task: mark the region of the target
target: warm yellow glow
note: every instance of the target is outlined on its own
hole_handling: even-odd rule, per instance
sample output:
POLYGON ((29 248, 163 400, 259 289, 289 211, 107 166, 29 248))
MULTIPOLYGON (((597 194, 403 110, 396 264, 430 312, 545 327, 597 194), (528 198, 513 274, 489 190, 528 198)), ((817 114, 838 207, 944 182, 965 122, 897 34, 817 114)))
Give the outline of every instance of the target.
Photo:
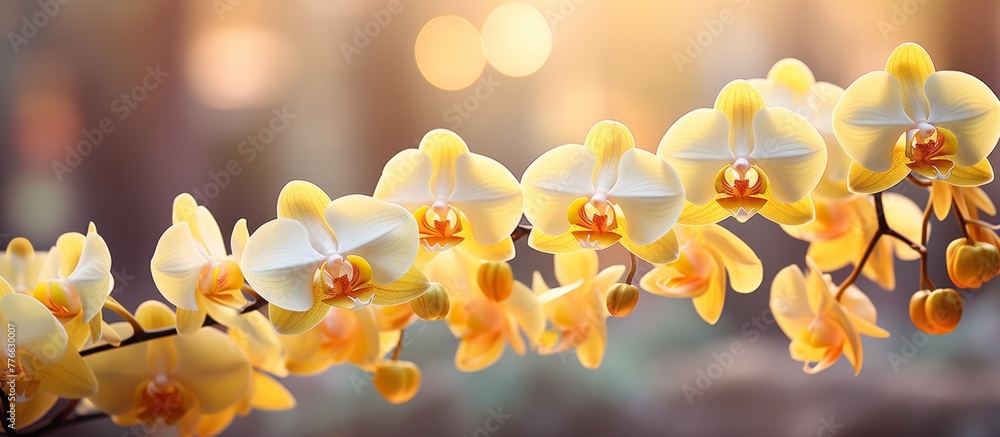
POLYGON ((296 48, 290 39, 276 32, 256 27, 227 27, 213 30, 195 38, 187 55, 187 71, 193 91, 198 100, 207 106, 218 108, 268 107, 285 98, 289 86, 297 72, 299 62, 296 48))
POLYGON ((510 76, 519 77, 530 75, 539 69, 546 61, 551 51, 552 35, 548 23, 541 13, 531 6, 523 3, 507 3, 498 7, 491 12, 484 23, 482 31, 483 43, 489 63, 500 72, 510 76))
POLYGON ((474 83, 479 77, 485 65, 485 56, 480 35, 474 26, 466 20, 457 16, 442 16, 430 20, 421 30, 415 43, 415 56, 418 67, 425 79, 437 87, 447 90, 460 90, 474 83))

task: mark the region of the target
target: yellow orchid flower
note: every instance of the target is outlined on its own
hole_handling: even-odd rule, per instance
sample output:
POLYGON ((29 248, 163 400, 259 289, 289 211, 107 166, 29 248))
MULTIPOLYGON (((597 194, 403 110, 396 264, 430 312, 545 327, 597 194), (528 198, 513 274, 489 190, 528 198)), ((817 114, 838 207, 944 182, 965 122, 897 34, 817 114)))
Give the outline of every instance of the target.
MULTIPOLYGON (((832 272, 850 264, 856 266, 879 227, 876 212, 871 199, 866 197, 857 197, 847 201, 816 200, 816 221, 798 226, 781 226, 792 237, 811 243, 806 254, 822 272, 832 272)), ((880 239, 862 270, 865 276, 886 290, 895 289, 894 257, 904 260, 918 260, 920 255, 903 242, 887 236, 880 239)), ((920 241, 921 233, 920 209, 910 198, 894 193, 885 193, 883 202, 886 220, 890 227, 912 241, 920 241)))
POLYGON ((254 409, 270 411, 288 410, 295 407, 295 399, 283 385, 267 374, 283 377, 289 375, 285 363, 285 355, 279 338, 267 318, 259 312, 254 311, 240 317, 244 323, 229 329, 228 334, 247 356, 252 368, 251 380, 245 395, 234 405, 220 412, 211 414, 202 414, 196 427, 195 434, 202 436, 212 436, 220 434, 230 425, 237 415, 246 416, 254 409))
POLYGON ((951 210, 953 203, 957 204, 963 217, 978 218, 979 211, 991 216, 996 215, 997 210, 993 202, 981 187, 961 187, 949 184, 947 182, 935 180, 931 182, 930 195, 933 210, 939 221, 943 221, 948 215, 951 210))
POLYGON ((7 363, 0 368, 0 386, 5 397, 13 394, 14 412, 18 429, 24 429, 42 418, 55 404, 59 398, 81 398, 97 392, 98 384, 94 375, 75 348, 71 346, 67 332, 46 306, 29 296, 16 293, 4 279, 0 278, 0 325, 7 327, 9 344, 4 347, 7 363))
POLYGON ((853 285, 847 288, 839 301, 834 297, 837 289, 828 275, 823 275, 817 266, 810 265, 808 278, 797 265, 791 265, 781 270, 775 277, 771 287, 770 308, 777 323, 784 333, 792 340, 789 349, 792 359, 804 362, 803 371, 809 374, 815 374, 827 368, 836 362, 841 354, 845 355, 853 367, 856 374, 860 372, 863 362, 862 335, 878 338, 887 338, 890 334, 876 325, 876 309, 867 296, 853 285))
POLYGON ((707 322, 714 325, 720 317, 724 305, 728 271, 729 284, 738 293, 750 293, 758 288, 763 278, 763 269, 761 261, 747 244, 721 226, 713 224, 706 226, 679 226, 678 231, 681 243, 680 258, 672 263, 654 265, 654 269, 644 275, 640 281, 642 288, 656 295, 678 298, 691 298, 697 313, 707 322))
POLYGON ((913 171, 926 178, 960 186, 980 186, 993 180, 993 170, 986 158, 995 147, 1000 135, 1000 101, 990 88, 977 78, 959 71, 936 71, 930 56, 919 44, 903 43, 894 49, 886 62, 885 71, 870 72, 857 79, 848 87, 833 113, 833 129, 844 150, 853 160, 849 178, 850 190, 862 193, 872 193, 885 190, 895 185, 913 171))
MULTIPOLYGON (((319 324, 307 331, 299 334, 278 337, 286 353, 286 367, 292 375, 310 375, 317 374, 336 364, 349 363, 364 369, 369 369, 396 344, 384 337, 377 314, 379 307, 369 306, 353 310, 335 308, 326 315, 319 324)), ((388 331, 393 335, 398 339, 398 331, 388 331)))
POLYGON ((408 302, 425 292, 430 285, 425 275, 413 265, 419 247, 417 226, 413 218, 403 207, 366 196, 351 195, 332 200, 319 188, 305 181, 291 181, 283 188, 278 198, 277 219, 264 224, 248 239, 240 261, 240 266, 248 282, 268 302, 271 321, 281 335, 305 332, 320 323, 331 307, 352 308, 369 304, 392 305, 408 302))
POLYGON ((650 262, 669 262, 676 258, 678 245, 672 228, 683 207, 683 188, 676 172, 666 163, 651 153, 635 147, 633 135, 625 125, 615 121, 601 121, 592 127, 582 145, 563 145, 544 153, 525 170, 521 180, 524 193, 524 214, 534 226, 529 236, 529 246, 546 253, 562 253, 588 249, 604 249, 618 242, 635 255, 650 262))
POLYGON ((765 79, 751 79, 750 82, 757 86, 770 106, 778 106, 797 112, 808 120, 821 135, 825 143, 828 157, 825 171, 819 183, 812 194, 829 199, 845 199, 854 196, 847 188, 848 171, 852 162, 837 140, 832 127, 832 111, 844 92, 843 88, 830 83, 816 80, 814 74, 806 64, 795 58, 786 58, 775 63, 769 71, 765 79))
POLYGON ((517 226, 521 218, 522 194, 517 179, 504 165, 488 157, 470 152, 468 147, 459 135, 446 129, 435 129, 425 134, 417 149, 404 149, 387 162, 372 197, 403 206, 414 215, 419 229, 421 247, 427 256, 455 247, 468 251, 483 259, 501 261, 513 258, 515 249, 509 235, 517 226))
POLYGON ((169 302, 177 307, 178 332, 182 335, 194 333, 201 328, 207 315, 228 327, 235 323, 240 309, 248 303, 241 290, 244 284, 244 276, 238 264, 242 250, 248 238, 247 222, 243 219, 237 222, 230 239, 234 255, 227 254, 221 231, 214 217, 206 207, 199 205, 191 195, 185 193, 176 197, 173 204, 172 225, 162 235, 158 242, 150 264, 153 280, 159 291, 169 302))
POLYGON ((4 277, 10 281, 18 292, 29 294, 46 306, 65 328, 69 336, 71 345, 77 350, 88 341, 97 342, 106 328, 101 311, 114 286, 111 270, 111 255, 105 240, 98 233, 94 224, 90 223, 86 236, 75 232, 65 233, 58 238, 56 244, 47 252, 35 252, 29 241, 18 237, 9 243, 6 255, 8 267, 4 277))
MULTIPOLYGON (((110 415, 113 421, 121 426, 162 424, 177 427, 182 436, 194 434, 202 415, 219 413, 231 407, 245 397, 251 381, 251 365, 245 353, 225 334, 215 329, 205 328, 189 335, 161 338, 89 355, 84 360, 94 370, 101 389, 88 398, 98 409, 110 415)), ((176 326, 176 316, 166 305, 157 301, 147 301, 140 305, 134 317, 146 331, 176 326)), ((115 323, 117 329, 128 330, 126 323, 115 323)))
POLYGON ((535 272, 532 285, 533 290, 540 300, 547 300, 541 305, 546 318, 553 326, 544 333, 537 351, 543 355, 562 353, 575 349, 579 361, 585 368, 596 369, 600 366, 606 349, 607 339, 607 329, 606 320, 608 313, 605 299, 610 287, 621 278, 626 268, 622 265, 614 265, 598 271, 598 256, 594 250, 581 251, 554 255, 554 265, 556 278, 561 287, 571 286, 571 290, 553 299, 544 298, 553 291, 547 285, 539 272, 535 272))
POLYGON ((533 348, 545 329, 545 318, 539 300, 528 287, 510 277, 493 277, 494 281, 486 283, 487 291, 478 282, 478 269, 483 261, 461 251, 449 251, 438 256, 429 268, 430 274, 440 279, 447 290, 453 294, 450 298, 450 312, 445 320, 454 336, 461 340, 455 358, 456 367, 462 372, 473 372, 485 369, 500 359, 507 343, 518 353, 523 356, 530 344, 533 348), (498 302, 487 297, 486 291, 497 297, 506 294, 506 298, 498 302), (527 339, 527 344, 521 333, 522 329, 527 339), (506 286, 504 290, 493 289, 506 286))
POLYGON ((718 222, 731 215, 742 223, 758 213, 779 224, 801 224, 812 220, 814 212, 810 194, 820 181, 827 163, 827 154, 822 136, 804 117, 788 109, 768 106, 760 90, 747 80, 736 80, 726 85, 720 92, 713 108, 696 109, 679 118, 666 132, 656 152, 677 170, 683 184, 688 203, 679 219, 680 224, 700 225, 718 222))

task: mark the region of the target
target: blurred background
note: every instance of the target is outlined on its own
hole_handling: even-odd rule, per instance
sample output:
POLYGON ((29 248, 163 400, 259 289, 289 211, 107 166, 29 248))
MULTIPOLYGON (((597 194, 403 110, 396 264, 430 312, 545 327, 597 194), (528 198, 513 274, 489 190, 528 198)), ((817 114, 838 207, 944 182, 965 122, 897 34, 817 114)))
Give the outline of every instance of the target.
MULTIPOLYGON (((610 117, 629 125, 640 147, 652 151, 672 121, 693 108, 711 106, 719 89, 732 79, 763 77, 774 62, 787 56, 804 60, 820 79, 844 86, 865 72, 881 69, 893 46, 914 40, 929 50, 938 68, 964 70, 1000 90, 1000 4, 975 0, 741 0, 683 1, 528 0, 515 4, 498 0, 312 0, 272 1, 239 0, 131 2, 46 0, 0 3, 0 31, 9 42, 0 52, 0 246, 18 235, 30 238, 40 250, 51 245, 62 231, 81 231, 93 220, 113 250, 117 286, 114 296, 130 308, 157 296, 147 266, 160 233, 169 226, 172 198, 187 191, 212 210, 227 236, 236 220, 246 216, 252 230, 273 217, 277 193, 289 179, 317 182, 333 197, 354 193, 371 194, 385 161, 435 127, 458 131, 474 151, 504 162, 518 177, 535 157, 557 144, 580 143, 593 123, 610 117)), ((721 321, 711 327, 698 318, 689 302, 644 294, 630 318, 609 320, 609 348, 599 371, 584 370, 573 356, 517 356, 509 350, 498 364, 477 374, 462 374, 453 365, 456 341, 443 323, 416 325, 402 357, 419 363, 425 376, 421 392, 409 405, 391 406, 377 394, 358 369, 343 365, 316 377, 284 379, 298 400, 298 408, 282 413, 255 412, 231 425, 231 435, 663 435, 844 436, 889 435, 1000 436, 1000 302, 994 282, 967 297, 964 320, 952 335, 929 339, 914 328, 907 315, 908 299, 917 286, 917 262, 897 263, 897 291, 889 293, 864 280, 858 283, 872 297, 891 339, 865 339, 865 366, 857 377, 844 360, 817 376, 806 376, 787 353, 787 339, 765 314, 771 277, 786 264, 803 264, 806 246, 761 217, 741 226, 729 219, 724 224, 755 248, 765 264, 765 284, 750 295, 729 294, 721 321), (735 342, 746 352, 730 361, 721 357, 735 342)), ((933 225, 931 276, 945 283, 944 248, 959 232, 951 220, 933 225)), ((519 241, 515 272, 523 282, 540 268, 552 284, 551 257, 533 252, 519 241)), ((138 435, 102 419, 60 431, 64 435, 138 435)), ((603 266, 628 262, 618 247, 601 253, 603 266)), ((927 193, 908 185, 896 189, 923 205, 927 193)), ((997 200, 996 182, 984 188, 997 200)))

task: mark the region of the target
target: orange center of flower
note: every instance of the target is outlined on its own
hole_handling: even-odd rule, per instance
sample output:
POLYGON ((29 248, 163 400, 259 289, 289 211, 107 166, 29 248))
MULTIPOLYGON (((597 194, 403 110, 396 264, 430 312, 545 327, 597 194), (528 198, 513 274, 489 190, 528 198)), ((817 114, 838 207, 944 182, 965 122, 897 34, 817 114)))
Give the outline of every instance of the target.
POLYGON ((158 374, 154 378, 139 386, 135 394, 135 416, 147 423, 163 423, 171 426, 184 416, 193 403, 192 399, 186 393, 183 387, 164 374, 158 374))
POLYGON ((929 127, 929 128, 916 131, 907 150, 907 156, 911 161, 906 165, 916 172, 930 179, 948 179, 955 165, 950 157, 957 149, 957 141, 953 134, 943 129, 929 127))
POLYGON ((749 165, 747 161, 740 159, 736 164, 725 167, 717 175, 715 185, 717 194, 716 201, 725 208, 740 222, 744 222, 757 213, 767 201, 763 195, 767 187, 767 179, 762 171, 758 167, 749 165))
POLYGON ((574 201, 570 206, 567 213, 567 217, 572 226, 570 231, 584 249, 603 249, 617 242, 622 237, 617 231, 619 227, 618 217, 621 213, 617 206, 601 193, 597 193, 591 199, 581 198, 574 201))
POLYGON ((73 288, 67 281, 61 280, 51 280, 45 282, 39 283, 33 291, 32 296, 42 303, 57 318, 62 322, 68 321, 81 313, 82 307, 82 303, 79 296, 73 288))
POLYGON ((457 245, 464 241, 464 237, 458 235, 463 229, 461 218, 459 210, 440 201, 431 206, 423 206, 413 213, 417 222, 421 246, 429 252, 444 251, 457 245))
POLYGON ((231 307, 239 307, 245 304, 246 300, 241 291, 244 284, 244 277, 241 270, 235 261, 227 259, 205 267, 198 280, 197 289, 201 295, 216 303, 231 307))
POLYGON ((366 304, 370 302, 361 302, 362 292, 372 289, 372 273, 370 264, 360 256, 350 255, 344 258, 339 255, 333 255, 325 262, 317 272, 318 277, 314 285, 320 290, 320 300, 328 304, 340 307, 352 308, 357 303, 366 304))

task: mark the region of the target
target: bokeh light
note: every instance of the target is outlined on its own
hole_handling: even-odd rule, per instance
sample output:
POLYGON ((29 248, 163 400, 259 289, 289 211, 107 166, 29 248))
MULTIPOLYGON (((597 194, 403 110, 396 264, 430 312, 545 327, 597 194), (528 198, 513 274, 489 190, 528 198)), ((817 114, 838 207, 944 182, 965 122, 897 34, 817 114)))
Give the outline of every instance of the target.
POLYGON ((187 68, 192 90, 199 101, 209 107, 224 109, 271 106, 285 97, 288 85, 293 81, 299 64, 296 46, 286 37, 279 33, 256 27, 233 27, 216 28, 195 38, 188 53, 187 68))
POLYGON ((459 90, 467 87, 477 80, 485 66, 486 60, 480 35, 476 28, 466 19, 456 16, 440 16, 429 21, 421 30, 417 37, 415 45, 415 55, 418 68, 425 79, 436 87, 447 90, 459 90))
POLYGON ((552 34, 548 23, 543 15, 530 5, 515 2, 503 4, 492 11, 483 24, 482 35, 485 52, 489 63, 501 73, 515 77, 522 77, 532 74, 544 65, 550 53, 552 45, 552 34))

